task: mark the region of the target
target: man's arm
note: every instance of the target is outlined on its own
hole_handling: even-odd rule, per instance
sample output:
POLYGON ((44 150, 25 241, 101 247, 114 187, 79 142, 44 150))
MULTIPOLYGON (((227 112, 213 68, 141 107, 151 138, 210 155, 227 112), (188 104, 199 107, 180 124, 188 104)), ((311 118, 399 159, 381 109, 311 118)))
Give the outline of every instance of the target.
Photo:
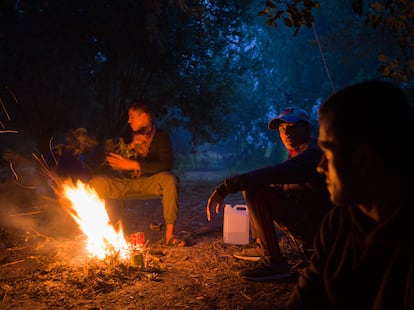
POLYGON ((321 175, 317 173, 316 168, 322 156, 322 152, 317 148, 313 147, 309 147, 307 150, 295 157, 275 165, 266 167, 225 179, 223 183, 225 188, 221 187, 221 192, 236 193, 248 189, 257 189, 262 188, 271 184, 297 184, 309 182, 320 181, 321 175))
POLYGON ((256 189, 263 188, 272 184, 296 184, 316 181, 319 183, 322 176, 316 172, 316 168, 323 153, 318 148, 310 146, 307 150, 295 157, 278 164, 231 177, 224 180, 223 183, 219 184, 210 196, 207 203, 206 211, 209 222, 211 218, 211 212, 214 207, 218 214, 225 197, 229 194, 238 192, 249 189, 256 189))

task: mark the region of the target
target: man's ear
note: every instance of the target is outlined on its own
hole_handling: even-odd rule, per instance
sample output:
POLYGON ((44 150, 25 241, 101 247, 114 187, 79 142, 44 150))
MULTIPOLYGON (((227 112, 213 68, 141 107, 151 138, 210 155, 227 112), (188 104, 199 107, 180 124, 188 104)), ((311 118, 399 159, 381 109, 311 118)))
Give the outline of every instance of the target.
POLYGON ((141 115, 143 117, 141 118, 148 119, 149 117, 149 113, 144 111, 143 111, 141 115))
POLYGON ((371 147, 366 144, 362 144, 355 148, 352 154, 352 169, 355 171, 359 170, 359 174, 362 176, 365 176, 370 173, 370 172, 375 166, 374 162, 376 161, 376 157, 374 152, 371 147))

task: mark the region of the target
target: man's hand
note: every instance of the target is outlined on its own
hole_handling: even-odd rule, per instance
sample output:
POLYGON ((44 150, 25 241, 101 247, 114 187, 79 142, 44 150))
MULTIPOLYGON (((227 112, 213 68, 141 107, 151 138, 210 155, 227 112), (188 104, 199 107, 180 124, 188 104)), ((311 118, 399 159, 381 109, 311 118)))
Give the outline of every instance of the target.
POLYGON ((126 170, 134 170, 138 171, 140 170, 140 166, 138 162, 138 161, 125 158, 115 153, 110 153, 107 157, 106 155, 106 160, 113 169, 126 170))
POLYGON ((134 149, 136 145, 140 146, 144 144, 145 143, 147 143, 148 139, 147 137, 141 134, 136 134, 132 136, 134 137, 133 138, 130 144, 128 144, 128 149, 134 149))
POLYGON ((214 204, 215 204, 216 214, 220 213, 219 212, 225 197, 221 196, 216 189, 210 196, 208 200, 206 210, 207 216, 207 220, 210 221, 211 219, 211 210, 214 204))

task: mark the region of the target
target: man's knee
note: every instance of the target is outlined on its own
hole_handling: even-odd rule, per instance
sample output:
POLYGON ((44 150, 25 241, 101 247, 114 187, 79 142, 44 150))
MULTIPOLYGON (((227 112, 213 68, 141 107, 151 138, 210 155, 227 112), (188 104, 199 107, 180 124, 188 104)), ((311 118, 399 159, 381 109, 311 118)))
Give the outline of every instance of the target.
POLYGON ((93 176, 88 182, 90 186, 95 186, 95 185, 100 183, 103 178, 102 176, 93 176))
POLYGON ((88 185, 92 188, 101 196, 105 191, 106 185, 106 181, 104 177, 102 176, 94 176, 88 181, 88 185))
POLYGON ((263 206, 276 206, 283 207, 286 203, 286 194, 282 190, 270 188, 268 189, 262 189, 246 190, 242 192, 243 197, 250 209, 254 208, 258 205, 263 206))
POLYGON ((160 179, 160 183, 164 185, 174 186, 177 187, 179 182, 179 181, 178 177, 174 174, 170 172, 166 171, 167 172, 161 172, 157 175, 160 179))
POLYGON ((258 189, 254 189, 252 190, 246 190, 242 191, 242 195, 245 201, 249 203, 253 203, 258 200, 261 200, 261 198, 266 197, 267 193, 267 191, 266 190, 258 189))

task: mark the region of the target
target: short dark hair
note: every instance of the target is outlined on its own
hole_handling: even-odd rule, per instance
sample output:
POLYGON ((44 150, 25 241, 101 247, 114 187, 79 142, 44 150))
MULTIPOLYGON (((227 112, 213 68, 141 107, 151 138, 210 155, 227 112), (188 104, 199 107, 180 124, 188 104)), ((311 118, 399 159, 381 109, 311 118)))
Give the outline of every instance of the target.
POLYGON ((365 144, 369 145, 382 156, 386 164, 402 173, 410 164, 412 172, 412 160, 407 149, 414 131, 414 120, 412 108, 402 89, 395 84, 377 80, 371 80, 347 87, 335 93, 322 103, 319 109, 319 119, 329 118, 333 126, 333 134, 345 159, 358 145, 365 144))
POLYGON ((155 115, 154 114, 152 106, 149 102, 143 100, 135 99, 131 101, 131 102, 129 105, 128 110, 131 109, 137 111, 144 112, 148 113, 151 117, 155 115))

